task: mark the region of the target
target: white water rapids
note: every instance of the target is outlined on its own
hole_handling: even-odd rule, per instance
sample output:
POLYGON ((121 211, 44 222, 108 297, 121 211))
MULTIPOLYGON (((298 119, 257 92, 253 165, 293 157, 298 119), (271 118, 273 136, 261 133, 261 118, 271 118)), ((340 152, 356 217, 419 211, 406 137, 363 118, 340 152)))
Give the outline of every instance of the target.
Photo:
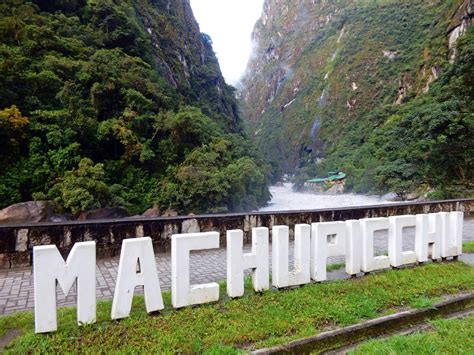
POLYGON ((383 204, 390 203, 390 201, 384 200, 379 196, 354 194, 339 194, 335 195, 319 194, 308 192, 295 192, 292 188, 292 184, 286 183, 281 186, 271 186, 270 191, 273 197, 267 206, 263 207, 258 211, 275 211, 298 210, 304 210, 330 208, 383 204))

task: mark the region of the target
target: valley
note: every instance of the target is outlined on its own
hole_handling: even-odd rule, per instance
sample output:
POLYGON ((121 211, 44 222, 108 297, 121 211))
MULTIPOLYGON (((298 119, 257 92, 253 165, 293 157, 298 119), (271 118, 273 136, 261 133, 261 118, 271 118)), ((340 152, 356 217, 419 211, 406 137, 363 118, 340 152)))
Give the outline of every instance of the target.
POLYGON ((300 187, 308 179, 325 176, 329 170, 347 172, 346 190, 359 193, 379 193, 396 192, 402 199, 414 191, 428 198, 444 198, 473 195, 474 154, 473 93, 473 30, 471 25, 474 12, 473 2, 469 0, 430 1, 420 0, 287 1, 283 0, 266 0, 261 18, 254 28, 253 36, 255 51, 250 60, 238 93, 248 132, 273 168, 273 181, 286 174, 293 174, 296 187, 300 187))

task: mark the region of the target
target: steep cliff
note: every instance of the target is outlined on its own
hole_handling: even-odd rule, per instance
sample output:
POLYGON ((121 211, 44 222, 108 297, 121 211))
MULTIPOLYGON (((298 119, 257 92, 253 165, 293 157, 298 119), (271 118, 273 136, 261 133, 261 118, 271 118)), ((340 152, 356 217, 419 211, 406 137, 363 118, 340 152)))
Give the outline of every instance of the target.
POLYGON ((0 3, 0 207, 31 199, 54 199, 59 206, 74 213, 94 207, 122 205, 137 214, 152 205, 193 213, 255 208, 268 200, 265 165, 244 136, 233 89, 225 83, 209 36, 201 33, 188 0, 93 0, 7 0, 0 3))
MULTIPOLYGON (((444 97, 447 88, 463 82, 473 72, 470 68, 472 37, 469 26, 472 22, 473 4, 472 0, 400 0, 357 0, 345 1, 305 0, 266 0, 263 13, 254 30, 255 53, 249 62, 239 93, 242 108, 250 130, 260 148, 271 161, 276 175, 296 172, 298 182, 316 175, 324 175, 327 170, 341 169, 349 173, 348 187, 357 191, 394 190, 403 194, 422 185, 426 188, 433 187, 455 180, 464 186, 472 183, 472 160, 464 157, 464 149, 472 150, 472 123, 467 116, 455 115, 438 125, 435 118, 422 113, 408 110, 423 107, 428 111, 436 105, 450 100, 458 103, 450 111, 469 112, 469 97, 444 97), (407 135, 413 134, 406 146, 418 145, 413 156, 381 153, 389 148, 386 140, 390 137, 395 125, 415 124, 414 116, 421 120, 407 135), (466 147, 458 147, 456 164, 448 164, 437 170, 429 160, 430 152, 442 135, 455 146, 467 138, 466 147), (459 38, 466 37, 462 59, 458 63, 459 38), (418 129, 435 125, 437 131, 421 133, 418 129), (439 179, 435 178, 441 170, 450 172, 439 179), (462 68, 462 72, 453 73, 455 67, 462 68), (435 85, 445 88, 432 89, 435 85)), ((471 87, 464 87, 465 94, 472 92, 471 87)), ((441 116, 449 109, 439 108, 441 116)))
POLYGON ((212 40, 208 35, 201 33, 192 11, 189 0, 156 0, 154 1, 136 1, 132 2, 135 11, 134 15, 148 33, 147 40, 152 47, 153 59, 164 78, 184 97, 187 104, 194 104, 200 107, 206 114, 227 119, 223 124, 224 129, 235 131, 241 130, 233 89, 227 85, 221 73, 217 59, 212 48, 212 40))

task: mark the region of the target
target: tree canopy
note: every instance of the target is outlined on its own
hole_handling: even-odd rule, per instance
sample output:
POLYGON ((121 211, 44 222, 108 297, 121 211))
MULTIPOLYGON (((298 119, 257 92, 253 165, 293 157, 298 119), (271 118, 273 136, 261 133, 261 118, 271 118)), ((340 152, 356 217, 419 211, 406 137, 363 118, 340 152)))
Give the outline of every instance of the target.
POLYGON ((34 198, 53 199, 63 210, 75 213, 97 207, 121 205, 129 209, 130 213, 139 213, 153 205, 195 213, 251 209, 265 203, 269 197, 267 188, 268 168, 244 137, 239 123, 233 89, 220 82, 221 75, 210 44, 204 37, 185 32, 187 19, 171 13, 158 3, 102 0, 89 1, 75 0, 41 1, 5 0, 0 5, 0 207, 34 198), (203 51, 198 62, 193 62, 192 53, 184 51, 191 44, 203 51), (146 23, 141 14, 147 11, 156 15, 153 23, 146 23), (188 79, 180 79, 183 63, 189 66, 188 79), (170 42, 170 37, 179 34, 188 43, 170 42))

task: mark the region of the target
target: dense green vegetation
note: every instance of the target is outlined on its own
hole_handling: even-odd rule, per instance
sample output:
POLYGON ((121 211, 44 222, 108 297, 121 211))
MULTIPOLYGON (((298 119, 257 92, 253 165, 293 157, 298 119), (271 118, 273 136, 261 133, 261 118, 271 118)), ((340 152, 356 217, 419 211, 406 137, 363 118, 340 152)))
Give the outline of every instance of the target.
POLYGON ((473 289, 474 268, 461 262, 435 263, 398 270, 388 270, 352 280, 340 280, 307 285, 292 290, 269 291, 259 294, 252 292, 250 279, 246 283, 246 293, 244 297, 230 300, 225 297, 225 284, 221 288, 221 300, 217 303, 175 310, 170 308, 170 293, 165 293, 165 310, 156 315, 145 315, 143 297, 135 297, 131 317, 120 321, 110 321, 111 301, 98 304, 97 324, 77 327, 75 309, 61 309, 58 313, 58 331, 50 334, 34 334, 33 313, 22 313, 0 318, 0 337, 15 329, 23 333, 7 347, 6 352, 11 354, 36 352, 43 353, 85 352, 92 353, 135 353, 139 352, 170 353, 238 353, 246 350, 282 344, 291 340, 313 335, 330 328, 350 325, 361 321, 396 312, 399 308, 416 307, 422 303, 428 307, 441 296, 453 294, 473 289))
POLYGON ((473 65, 474 53, 474 28, 471 27, 465 36, 460 39, 458 45, 459 53, 455 65, 447 65, 438 80, 432 84, 428 93, 407 99, 403 105, 386 105, 369 113, 363 119, 367 124, 374 124, 374 130, 370 132, 363 132, 355 126, 361 124, 349 124, 350 133, 337 142, 326 160, 319 168, 324 170, 337 167, 352 174, 352 186, 357 191, 368 191, 373 185, 380 191, 394 191, 403 196, 412 191, 434 189, 428 197, 441 199, 457 196, 474 196, 474 69, 473 65), (357 140, 366 140, 361 146, 357 140), (357 132, 361 135, 356 138, 357 132))
POLYGON ((464 319, 455 319, 447 320, 443 319, 432 321, 430 330, 426 332, 419 332, 410 335, 396 336, 390 338, 386 340, 376 340, 370 341, 362 345, 350 354, 428 354, 470 354, 474 349, 474 315, 470 315, 464 319))
POLYGON ((163 209, 171 208, 186 213, 233 211, 255 208, 268 200, 267 180, 268 168, 244 137, 232 87, 225 84, 208 36, 200 33, 188 3, 176 1, 168 4, 164 1, 61 0, 49 1, 5 0, 0 3, 0 208, 18 202, 33 199, 53 199, 61 209, 75 214, 90 208, 109 206, 124 206, 131 213, 140 213, 154 204, 163 209))
POLYGON ((458 24, 468 1, 460 0, 401 0, 362 0, 353 2, 301 3, 293 8, 288 0, 275 5, 270 15, 276 18, 259 27, 260 52, 254 60, 260 63, 255 73, 251 71, 241 95, 251 94, 243 104, 245 114, 253 120, 248 123, 258 145, 272 164, 277 175, 296 172, 295 181, 299 186, 307 179, 340 170, 350 174, 345 187, 356 192, 395 192, 403 197, 416 189, 434 199, 474 194, 474 157, 473 84, 474 36, 472 26, 457 42, 458 52, 454 63, 449 63, 448 31, 458 24), (272 97, 272 79, 282 71, 286 73, 276 84, 276 93, 272 97), (296 16, 303 7, 307 16, 296 16), (267 61, 273 50, 277 52, 274 59, 267 61), (279 39, 275 32, 284 33, 279 39), (321 18, 332 19, 321 23, 321 18))

